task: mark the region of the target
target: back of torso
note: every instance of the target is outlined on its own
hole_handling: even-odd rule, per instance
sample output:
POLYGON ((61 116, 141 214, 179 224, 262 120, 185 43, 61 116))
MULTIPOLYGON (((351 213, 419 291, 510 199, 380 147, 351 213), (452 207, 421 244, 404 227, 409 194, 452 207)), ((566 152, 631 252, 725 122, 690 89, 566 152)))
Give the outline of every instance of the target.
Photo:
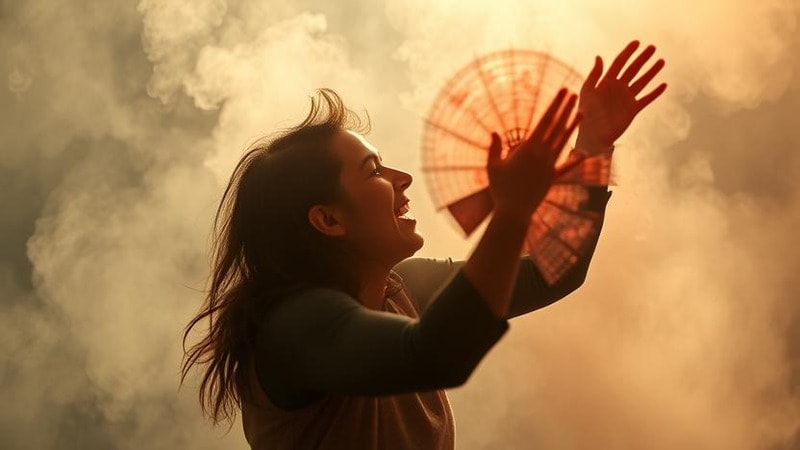
MULTIPOLYGON (((250 379, 254 388, 256 404, 244 403, 242 409, 242 418, 245 437, 254 450, 313 449, 402 449, 449 450, 454 448, 455 439, 454 420, 448 399, 444 390, 440 390, 379 397, 329 395, 309 406, 295 411, 286 411, 273 405, 260 387, 255 374, 255 370, 251 368, 250 379)), ((416 318, 418 314, 404 288, 400 277, 392 271, 387 291, 386 311, 416 318)))

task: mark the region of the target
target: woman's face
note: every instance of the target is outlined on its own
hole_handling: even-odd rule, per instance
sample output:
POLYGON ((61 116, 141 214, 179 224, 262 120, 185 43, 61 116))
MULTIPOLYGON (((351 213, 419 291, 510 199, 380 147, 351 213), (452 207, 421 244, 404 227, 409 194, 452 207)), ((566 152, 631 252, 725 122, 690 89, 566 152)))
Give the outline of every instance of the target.
POLYGON ((392 267, 398 262, 412 255, 423 246, 424 238, 415 232, 416 222, 410 214, 401 214, 401 209, 408 200, 404 193, 413 180, 410 174, 384 165, 378 151, 359 134, 349 131, 338 131, 331 141, 331 150, 342 163, 340 182, 345 198, 343 205, 316 205, 309 212, 309 218, 314 226, 328 235, 342 237, 348 240, 366 261, 380 263, 387 267, 392 267))

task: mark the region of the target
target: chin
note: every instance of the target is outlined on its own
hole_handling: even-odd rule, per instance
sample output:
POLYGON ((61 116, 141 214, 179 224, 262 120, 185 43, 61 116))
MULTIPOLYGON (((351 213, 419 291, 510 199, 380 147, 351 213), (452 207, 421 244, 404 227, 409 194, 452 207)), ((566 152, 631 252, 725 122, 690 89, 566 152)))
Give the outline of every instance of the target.
POLYGON ((398 262, 411 257, 424 246, 424 241, 423 237, 415 233, 411 235, 407 235, 400 237, 394 247, 395 258, 398 262))
POLYGON ((410 254, 406 257, 410 257, 423 247, 424 243, 424 239, 421 235, 414 233, 413 237, 414 237, 413 241, 409 245, 410 254))

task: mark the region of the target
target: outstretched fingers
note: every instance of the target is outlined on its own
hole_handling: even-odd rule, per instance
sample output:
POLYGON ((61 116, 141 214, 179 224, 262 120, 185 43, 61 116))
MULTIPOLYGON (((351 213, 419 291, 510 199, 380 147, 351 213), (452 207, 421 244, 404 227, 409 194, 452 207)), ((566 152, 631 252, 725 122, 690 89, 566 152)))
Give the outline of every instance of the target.
POLYGON ((655 50, 655 46, 649 45, 631 64, 625 71, 620 78, 620 81, 624 82, 625 84, 629 84, 630 82, 639 71, 648 59, 654 54, 655 50))
POLYGON ((665 65, 665 61, 663 59, 659 59, 651 68, 631 85, 630 89, 634 96, 638 95, 644 88, 658 73, 665 65))
POLYGON ((554 155, 557 157, 562 151, 567 142, 571 137, 575 130, 582 120, 583 116, 579 111, 575 116, 568 128, 565 130, 555 142, 553 147, 554 155))
POLYGON ((531 140, 538 142, 544 141, 545 134, 549 128, 557 111, 558 111, 567 92, 567 88, 561 88, 539 121, 530 137, 531 140))
POLYGON ((568 120, 572 114, 577 99, 577 95, 571 94, 565 106, 560 110, 560 114, 555 122, 550 129, 548 134, 546 137, 544 142, 547 148, 553 149, 553 147, 564 131, 568 120))
POLYGON ((667 87, 667 83, 663 83, 660 85, 651 92, 636 102, 636 109, 637 113, 643 109, 653 101, 665 91, 667 87))
POLYGON ((608 72, 606 74, 606 79, 616 79, 620 71, 627 61, 637 48, 639 44, 639 40, 634 40, 629 43, 618 55, 614 60, 609 68, 608 72))

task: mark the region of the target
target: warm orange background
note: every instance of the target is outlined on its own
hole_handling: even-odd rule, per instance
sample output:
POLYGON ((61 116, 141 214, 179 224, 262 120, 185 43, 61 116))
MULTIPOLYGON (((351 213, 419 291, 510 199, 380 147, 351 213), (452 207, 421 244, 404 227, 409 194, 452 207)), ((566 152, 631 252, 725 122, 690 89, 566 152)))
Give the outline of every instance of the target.
POLYGON ((418 165, 422 114, 445 79, 476 55, 514 45, 549 52, 586 74, 597 53, 607 62, 632 38, 655 44, 667 64, 658 78, 670 86, 618 142, 614 161, 619 178, 586 285, 563 301, 535 314, 512 320, 510 333, 492 351, 466 386, 451 392, 459 449, 717 449, 800 448, 800 237, 800 45, 797 0, 591 1, 497 0, 493 1, 413 0, 310 2, 224 0, 113 2, 27 0, 0 3, 0 206, 0 449, 93 448, 201 449, 246 448, 238 422, 227 436, 202 420, 192 385, 177 392, 180 330, 199 306, 205 275, 212 214, 235 161, 254 138, 302 120, 315 87, 334 87, 354 110, 369 110, 374 130, 368 137, 390 165, 410 170, 416 178, 408 193, 425 245, 418 256, 465 258, 472 249, 431 206, 418 165))

